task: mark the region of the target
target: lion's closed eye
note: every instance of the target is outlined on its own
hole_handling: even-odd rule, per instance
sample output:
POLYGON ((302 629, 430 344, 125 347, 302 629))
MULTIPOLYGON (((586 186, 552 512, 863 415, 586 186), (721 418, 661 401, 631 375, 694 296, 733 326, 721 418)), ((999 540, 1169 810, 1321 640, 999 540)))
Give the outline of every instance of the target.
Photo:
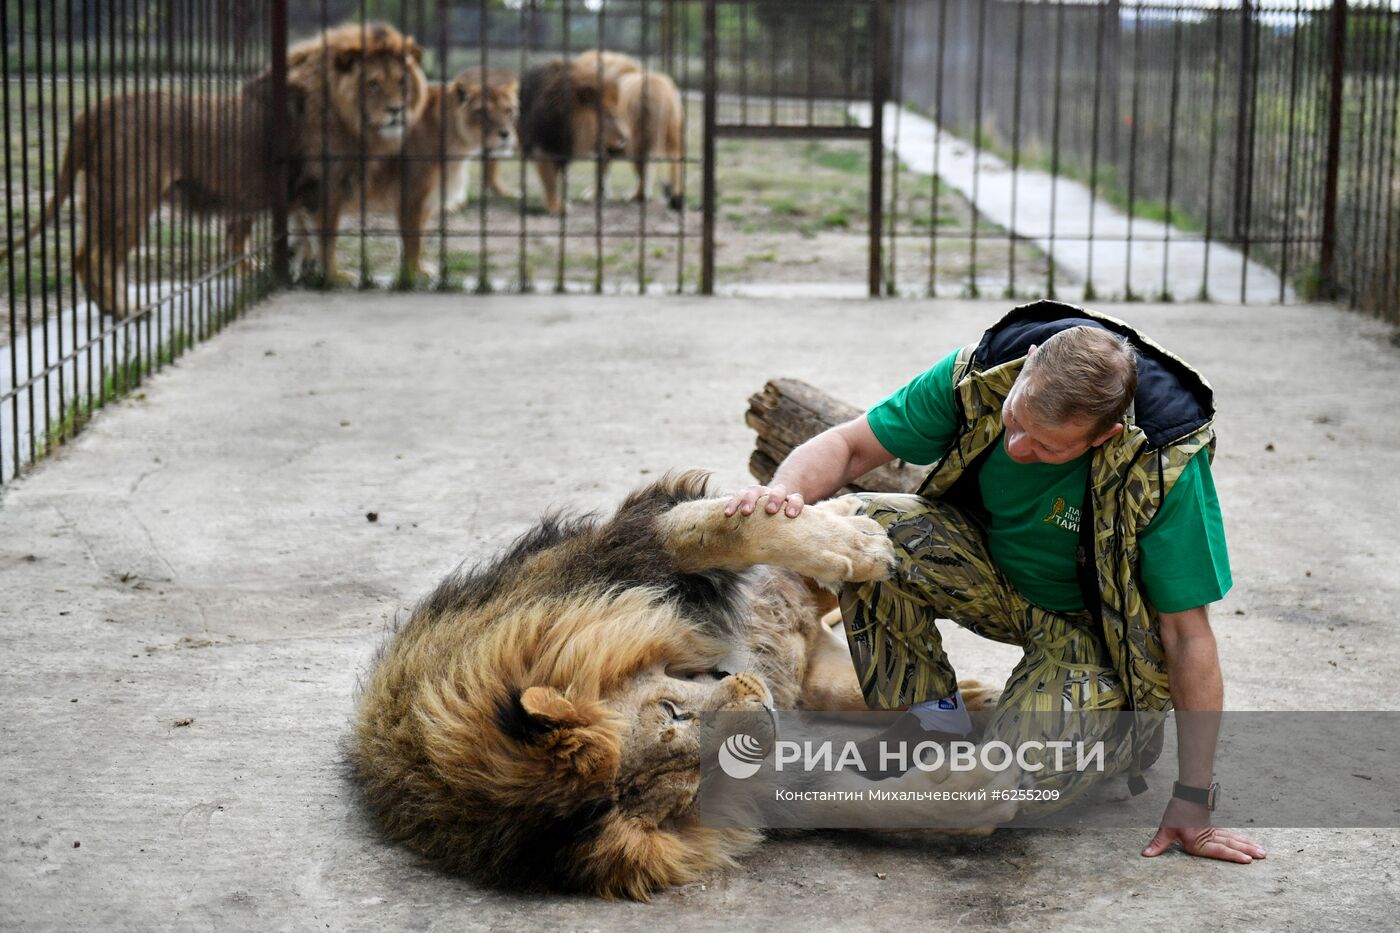
POLYGON ((694 714, 683 710, 670 700, 662 700, 660 704, 664 712, 668 715, 671 722, 677 722, 686 721, 694 719, 694 714))
POLYGON ((732 672, 715 667, 702 670, 682 668, 674 666, 668 666, 665 671, 666 676, 676 679, 690 681, 722 680, 732 675, 732 672))

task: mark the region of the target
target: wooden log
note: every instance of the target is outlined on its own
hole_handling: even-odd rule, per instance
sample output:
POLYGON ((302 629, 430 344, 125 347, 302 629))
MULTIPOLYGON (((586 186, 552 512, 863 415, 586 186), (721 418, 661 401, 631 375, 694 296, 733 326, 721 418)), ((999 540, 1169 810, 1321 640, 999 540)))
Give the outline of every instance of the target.
MULTIPOLYGON (((751 396, 745 422, 757 432, 755 449, 749 460, 750 473, 762 484, 770 481, 778 466, 791 450, 822 431, 860 415, 861 410, 832 397, 816 387, 797 379, 779 378, 768 382, 761 391, 751 396)), ((913 492, 919 487, 928 468, 895 461, 862 476, 844 488, 842 492, 913 492)))

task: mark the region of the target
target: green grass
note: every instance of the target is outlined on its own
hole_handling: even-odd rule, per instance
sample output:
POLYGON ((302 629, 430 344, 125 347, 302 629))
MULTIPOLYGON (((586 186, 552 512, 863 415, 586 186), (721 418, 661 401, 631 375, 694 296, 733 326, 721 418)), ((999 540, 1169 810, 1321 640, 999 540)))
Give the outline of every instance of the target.
MULTIPOLYGON (((153 360, 148 360, 145 354, 133 354, 130 358, 114 365, 109 361, 100 392, 89 392, 82 397, 70 401, 60 416, 49 424, 43 436, 36 445, 35 462, 44 458, 83 429, 100 409, 119 400, 139 387, 150 374, 169 365, 194 343, 182 329, 176 329, 167 344, 158 349, 153 360)), ((219 327, 226 322, 221 319, 219 327)))
POLYGON ((810 143, 806 154, 818 165, 848 174, 868 175, 868 159, 863 152, 850 150, 838 150, 810 143))
POLYGON ((792 197, 788 196, 780 196, 764 199, 762 203, 773 213, 778 215, 796 217, 805 216, 806 212, 805 208, 792 197))
POLYGON ((850 219, 847 210, 836 210, 828 213, 821 218, 821 225, 828 228, 836 228, 845 229, 850 227, 850 219))

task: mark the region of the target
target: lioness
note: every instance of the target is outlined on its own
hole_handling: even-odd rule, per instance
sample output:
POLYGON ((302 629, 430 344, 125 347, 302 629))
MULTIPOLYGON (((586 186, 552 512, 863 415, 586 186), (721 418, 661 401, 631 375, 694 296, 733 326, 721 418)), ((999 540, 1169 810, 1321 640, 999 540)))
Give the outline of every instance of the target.
POLYGON ((552 213, 561 213, 564 207, 559 195, 559 176, 573 159, 594 156, 601 152, 603 158, 623 156, 629 139, 620 118, 617 84, 600 74, 596 61, 575 59, 568 61, 557 59, 529 69, 521 78, 518 132, 523 155, 534 162, 545 191, 546 208, 552 213))
MULTIPOLYGON (((229 256, 243 255, 253 216, 272 207, 276 190, 284 182, 273 157, 272 135, 275 125, 270 74, 247 83, 238 95, 196 96, 167 92, 142 92, 109 97, 91 106, 74 120, 51 197, 40 216, 15 246, 28 242, 56 217, 63 202, 74 194, 78 177, 82 175, 83 236, 73 260, 75 274, 100 312, 122 318, 133 312, 125 275, 128 254, 142 242, 150 216, 164 199, 173 199, 192 212, 227 218, 229 256)), ((285 122, 290 178, 298 177, 305 98, 297 89, 289 89, 285 122)), ((8 260, 12 245, 0 257, 8 260)))
POLYGON ((893 568, 893 546, 875 521, 853 514, 858 502, 849 497, 805 509, 797 519, 764 515, 724 517, 725 499, 704 499, 704 475, 691 473, 664 479, 629 496, 609 520, 548 518, 490 564, 448 577, 384 646, 360 699, 351 746, 351 765, 369 806, 386 832, 443 865, 487 881, 519 885, 528 879, 611 897, 643 898, 660 887, 693 881, 727 865, 761 840, 758 832, 701 826, 695 811, 701 764, 699 712, 782 708, 865 709, 846 648, 820 621, 821 609, 836 603, 802 577, 833 587, 841 581, 883 579, 893 568))
POLYGON ((351 22, 327 29, 315 37, 295 44, 288 51, 288 85, 298 89, 307 100, 302 145, 306 160, 289 224, 295 239, 314 232, 321 273, 328 282, 340 279, 334 252, 341 215, 347 205, 357 205, 362 183, 384 159, 397 153, 407 133, 422 114, 427 98, 427 81, 421 68, 422 48, 388 24, 351 22))
POLYGON ((668 175, 662 186, 668 206, 673 210, 681 210, 684 198, 684 167, 683 160, 684 110, 677 87, 669 76, 659 71, 630 71, 618 76, 619 111, 628 132, 626 155, 633 163, 638 176, 637 186, 630 198, 637 201, 646 201, 650 194, 650 165, 655 159, 668 162, 668 175))
POLYGON ((518 108, 518 81, 512 73, 486 71, 484 84, 481 68, 470 68, 446 85, 435 83, 429 85, 421 118, 410 128, 400 154, 373 166, 369 177, 367 209, 396 213, 403 243, 400 282, 411 283, 416 276, 431 274, 421 260, 423 230, 439 204, 452 211, 467 199, 468 158, 486 152, 509 152, 515 145, 515 124, 518 108))

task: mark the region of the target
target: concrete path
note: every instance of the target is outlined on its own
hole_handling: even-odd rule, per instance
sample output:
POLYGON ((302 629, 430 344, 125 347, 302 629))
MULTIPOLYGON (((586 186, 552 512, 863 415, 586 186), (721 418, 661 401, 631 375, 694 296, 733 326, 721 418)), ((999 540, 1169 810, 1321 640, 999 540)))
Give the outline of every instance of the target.
MULTIPOLYGON (((1261 830, 1272 857, 1251 867, 1204 863, 1176 854, 1142 860, 1146 832, 1001 832, 984 841, 834 832, 772 841, 732 873, 661 895, 651 906, 486 890, 425 868, 409 853, 380 841, 357 808, 339 758, 358 680, 390 624, 459 560, 487 557, 551 505, 606 509, 636 484, 674 466, 711 466, 722 489, 743 483, 752 437, 741 421, 747 396, 772 375, 798 376, 864 406, 997 318, 1002 303, 792 301, 290 293, 271 301, 149 382, 143 397, 106 410, 78 440, 3 494, 0 531, 0 928, 22 930, 845 929, 1374 928, 1393 925, 1400 831, 1261 830)), ((1215 612, 1232 709, 1399 709, 1400 539, 1400 348, 1384 326, 1328 307, 1110 306, 1198 365, 1216 382, 1222 409, 1218 468, 1237 586, 1215 612)), ((964 675, 1002 677, 1012 662, 1007 649, 949 630, 949 651, 964 675)))
MULTIPOLYGON (((1066 285, 1093 286, 1095 295, 1122 298, 1130 286, 1133 295, 1155 301, 1167 289, 1174 299, 1256 303, 1293 302, 1297 295, 1270 269, 1221 243, 1206 243, 1201 234, 1182 231, 1161 222, 1134 217, 1100 198, 1092 198, 1088 186, 1068 178, 1025 167, 1014 169, 995 154, 976 151, 972 143, 943 130, 927 118, 889 103, 884 110, 884 140, 909 170, 925 175, 936 175, 970 200, 979 215, 1029 240, 1054 260, 1062 292, 1066 285)), ((857 120, 869 124, 870 105, 852 107, 857 120)))

